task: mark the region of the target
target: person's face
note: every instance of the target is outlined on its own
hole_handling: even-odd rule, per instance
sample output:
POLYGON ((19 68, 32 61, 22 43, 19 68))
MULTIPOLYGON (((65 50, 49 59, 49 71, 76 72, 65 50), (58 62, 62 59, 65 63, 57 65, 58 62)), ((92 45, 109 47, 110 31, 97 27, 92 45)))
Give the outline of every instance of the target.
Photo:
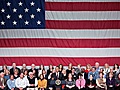
POLYGON ((20 78, 23 78, 24 76, 24 74, 22 72, 20 75, 20 78))
POLYGON ((93 76, 91 74, 90 77, 91 81, 93 78, 93 76))
POLYGON ((4 78, 4 74, 2 72, 1 77, 4 78))
POLYGON ((69 74, 68 77, 70 80, 72 78, 72 74, 69 74))
POLYGON ((79 75, 79 79, 82 79, 82 76, 79 75))
POLYGON ((109 76, 111 79, 113 76, 113 74, 110 73, 109 76))
POLYGON ((43 65, 40 66, 43 71, 43 65))
POLYGON ((62 65, 58 66, 61 68, 62 68, 62 65))
POLYGON ((105 64, 105 68, 108 68, 109 67, 108 64, 105 64))
POLYGON ((54 66, 50 65, 50 69, 52 69, 52 67, 54 66))
POLYGON ((56 72, 59 72, 59 68, 57 66, 56 68, 56 72))
POLYGON ((16 68, 16 63, 13 63, 12 67, 13 65, 13 68, 16 68))
POLYGON ((100 78, 103 78, 103 74, 101 72, 100 74, 100 78))
POLYGON ((24 72, 26 76, 28 73, 27 71, 24 72))
POLYGON ((42 76, 41 74, 40 79, 43 79, 43 75, 42 76))
POLYGON ((5 71, 7 69, 5 65, 4 64, 3 68, 5 71))
POLYGON ((31 68, 34 69, 35 67, 35 65, 32 65, 31 68))
POLYGON ((11 74, 10 79, 13 80, 14 78, 13 74, 12 76, 11 74))
POLYGON ((28 75, 31 77, 33 77, 33 74, 28 75))
POLYGON ((81 68, 80 64, 79 63, 78 68, 81 68))
POLYGON ((47 71, 43 70, 43 74, 46 74, 46 72, 47 71))
POLYGON ((115 68, 117 68, 118 67, 115 63, 115 68))
POLYGON ((110 72, 113 72, 113 69, 111 67, 110 72))
POLYGON ((119 73, 118 78, 120 78, 120 74, 119 73))
POLYGON ((70 62, 69 67, 72 68, 72 63, 71 64, 70 62))
POLYGON ((100 72, 103 72, 103 69, 100 69, 100 72))
POLYGON ((9 74, 9 72, 10 71, 6 70, 6 74, 9 74))
POLYGON ((26 64, 23 64, 23 68, 26 68, 26 64))
POLYGON ((95 68, 92 68, 92 72, 95 72, 95 68))
POLYGON ((97 64, 96 62, 95 67, 98 68, 99 66, 98 62, 97 64))

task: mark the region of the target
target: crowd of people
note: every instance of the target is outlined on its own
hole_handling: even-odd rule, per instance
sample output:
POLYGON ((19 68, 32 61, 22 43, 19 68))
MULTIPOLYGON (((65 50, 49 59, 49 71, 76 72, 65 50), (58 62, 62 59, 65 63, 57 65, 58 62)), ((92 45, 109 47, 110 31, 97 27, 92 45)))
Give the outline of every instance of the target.
POLYGON ((39 67, 40 68, 36 68, 35 64, 32 64, 30 69, 27 68, 26 64, 23 64, 21 69, 16 66, 16 62, 12 64, 12 68, 9 70, 7 65, 3 65, 2 68, 2 70, 0 70, 0 90, 120 90, 120 74, 119 65, 115 63, 113 67, 109 67, 109 64, 106 63, 103 67, 100 67, 99 63, 97 61, 94 66, 92 66, 89 64, 86 65, 86 67, 82 67, 79 63, 77 66, 73 66, 71 62, 66 69, 62 64, 54 67, 51 63, 49 66, 49 69, 46 70, 44 66, 44 65, 41 64, 39 67))

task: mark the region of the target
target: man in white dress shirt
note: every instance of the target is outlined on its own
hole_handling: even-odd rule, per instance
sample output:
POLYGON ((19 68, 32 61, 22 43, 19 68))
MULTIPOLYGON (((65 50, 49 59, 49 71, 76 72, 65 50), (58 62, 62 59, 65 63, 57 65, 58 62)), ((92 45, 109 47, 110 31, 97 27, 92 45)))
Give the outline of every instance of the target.
POLYGON ((15 85, 18 90, 26 90, 26 85, 27 87, 26 83, 26 79, 24 78, 24 74, 22 73, 21 72, 20 77, 17 78, 15 82, 15 85))

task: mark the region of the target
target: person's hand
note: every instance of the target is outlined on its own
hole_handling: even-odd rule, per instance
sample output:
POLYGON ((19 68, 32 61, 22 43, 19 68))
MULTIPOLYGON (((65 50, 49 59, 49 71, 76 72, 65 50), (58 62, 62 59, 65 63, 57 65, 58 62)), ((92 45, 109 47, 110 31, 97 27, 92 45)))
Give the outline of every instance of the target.
POLYGON ((73 86, 69 86, 70 90, 72 87, 73 86))
POLYGON ((14 90, 14 88, 10 89, 13 90, 14 90))
POLYGON ((54 80, 54 78, 51 79, 54 80))
POLYGON ((118 86, 120 85, 120 84, 115 85, 118 86))
POLYGON ((33 70, 33 74, 35 74, 35 70, 33 70))
POLYGON ((1 86, 1 89, 4 89, 4 86, 1 86))
POLYGON ((78 89, 81 89, 79 86, 78 89))
POLYGON ((30 84, 30 86, 34 86, 34 84, 30 84))
POLYGON ((105 87, 100 87, 103 88, 105 87))
POLYGON ((19 90, 23 90, 23 88, 19 88, 19 90))

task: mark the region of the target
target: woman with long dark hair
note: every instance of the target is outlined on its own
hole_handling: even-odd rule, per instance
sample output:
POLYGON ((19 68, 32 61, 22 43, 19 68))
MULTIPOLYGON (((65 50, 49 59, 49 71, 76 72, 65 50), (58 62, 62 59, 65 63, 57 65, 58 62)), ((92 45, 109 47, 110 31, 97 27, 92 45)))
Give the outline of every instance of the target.
POLYGON ((107 90, 106 81, 107 80, 103 77, 103 73, 99 73, 99 77, 96 81, 97 86, 97 90, 107 90))
POLYGON ((76 84, 77 90, 85 90, 85 83, 86 83, 85 79, 84 79, 82 74, 80 72, 78 75, 78 79, 76 80, 76 84))
POLYGON ((44 79, 44 75, 42 74, 40 74, 40 77, 38 81, 38 89, 41 90, 45 90, 47 87, 47 81, 48 80, 44 79))
POLYGON ((66 88, 64 89, 69 90, 76 90, 75 87, 75 80, 73 78, 71 73, 68 74, 68 79, 66 81, 66 88))
POLYGON ((96 82, 93 78, 93 74, 92 76, 91 74, 88 80, 86 80, 86 90, 96 90, 96 82))

